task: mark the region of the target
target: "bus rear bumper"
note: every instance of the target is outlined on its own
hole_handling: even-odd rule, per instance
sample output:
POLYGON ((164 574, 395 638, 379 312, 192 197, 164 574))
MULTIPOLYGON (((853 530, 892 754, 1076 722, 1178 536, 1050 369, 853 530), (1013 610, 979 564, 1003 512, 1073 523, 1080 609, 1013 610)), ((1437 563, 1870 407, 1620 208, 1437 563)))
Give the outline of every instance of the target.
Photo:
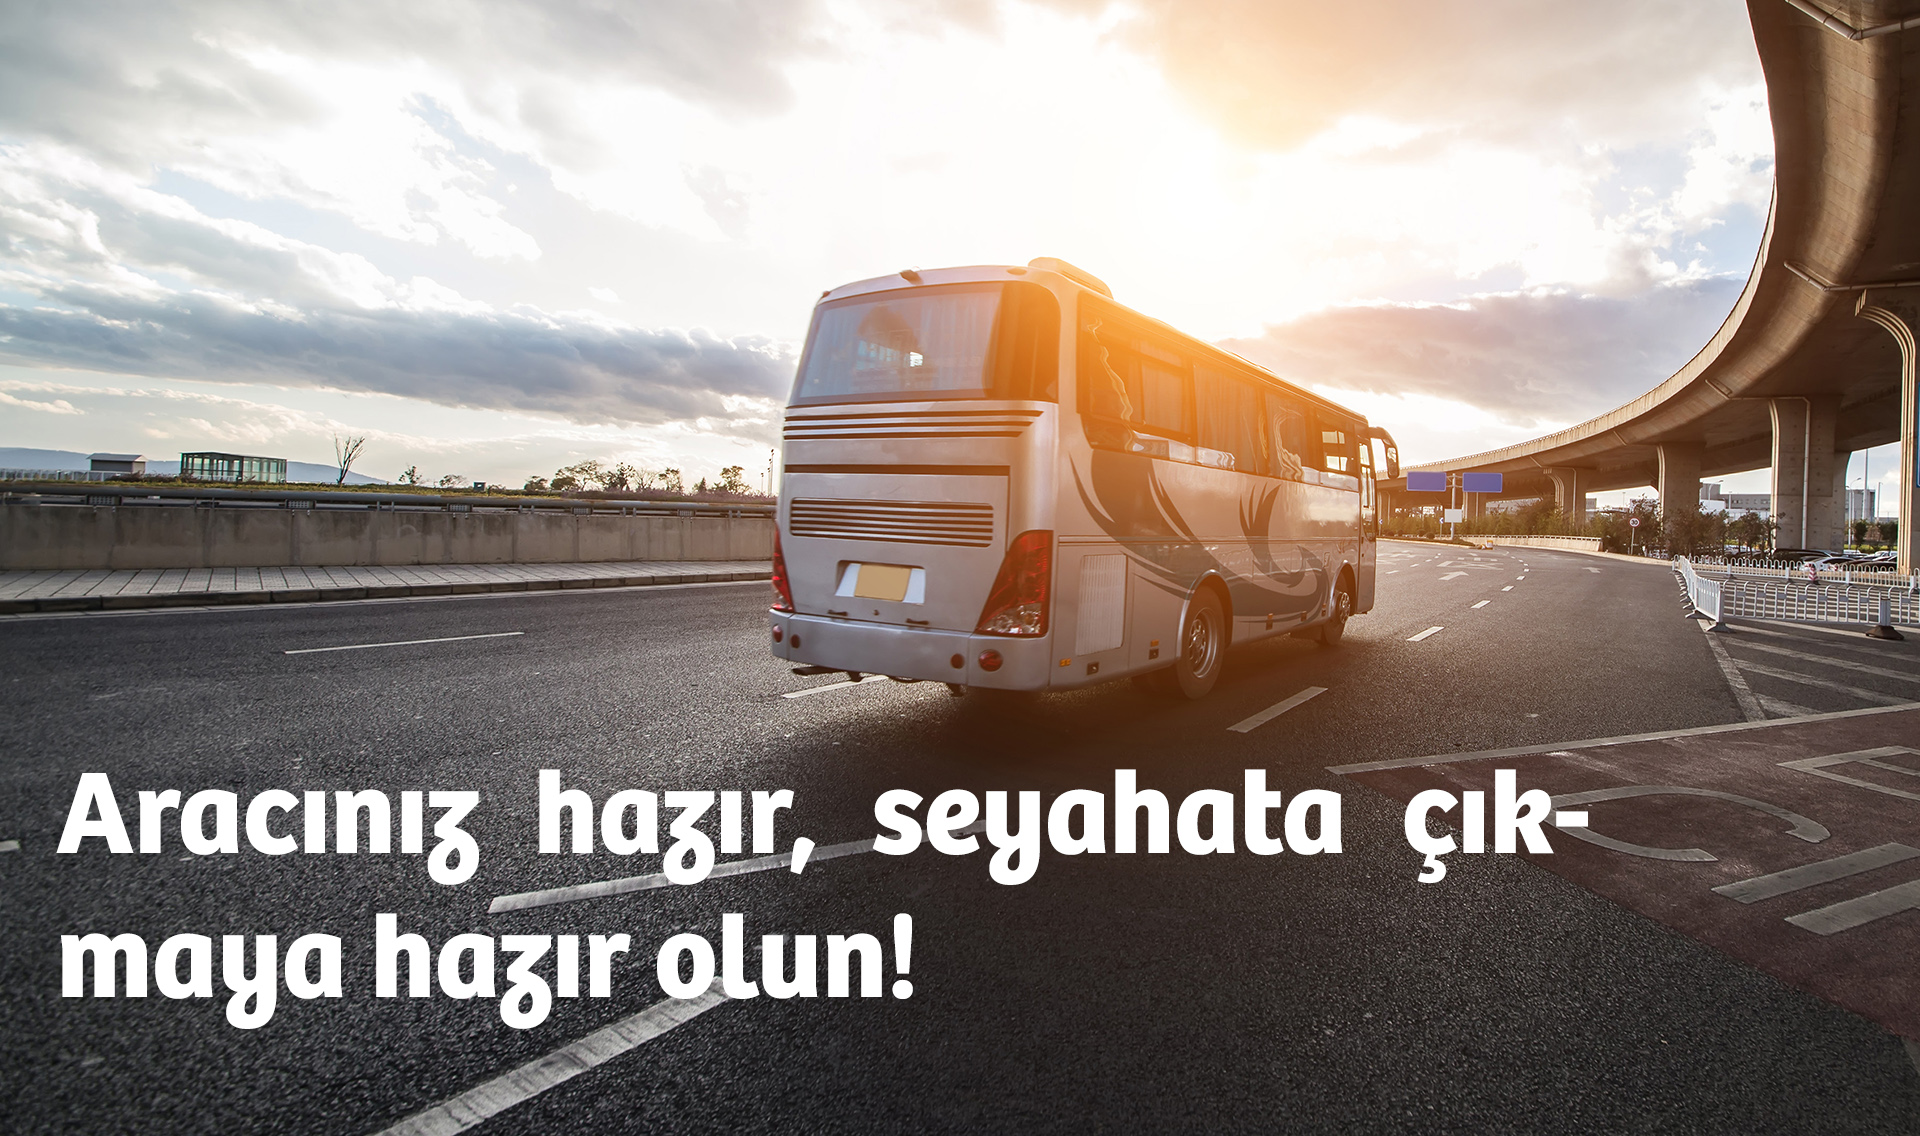
POLYGON ((773 657, 796 664, 989 688, 1017 690, 1045 690, 1051 678, 1050 642, 1045 638, 1031 640, 930 629, 894 626, 773 611, 769 614, 780 640, 770 645, 773 657), (990 649, 999 653, 1002 661, 997 670, 988 671, 980 665, 980 655, 990 649))

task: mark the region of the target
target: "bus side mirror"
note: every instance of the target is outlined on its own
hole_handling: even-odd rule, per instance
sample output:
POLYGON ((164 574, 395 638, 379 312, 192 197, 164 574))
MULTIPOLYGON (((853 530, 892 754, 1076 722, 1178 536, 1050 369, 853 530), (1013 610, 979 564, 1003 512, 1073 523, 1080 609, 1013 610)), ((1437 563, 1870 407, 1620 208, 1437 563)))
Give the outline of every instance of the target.
POLYGON ((1384 480, 1398 480, 1401 475, 1397 446, 1390 434, 1381 427, 1370 427, 1366 435, 1371 439, 1377 439, 1382 443, 1385 459, 1384 480))

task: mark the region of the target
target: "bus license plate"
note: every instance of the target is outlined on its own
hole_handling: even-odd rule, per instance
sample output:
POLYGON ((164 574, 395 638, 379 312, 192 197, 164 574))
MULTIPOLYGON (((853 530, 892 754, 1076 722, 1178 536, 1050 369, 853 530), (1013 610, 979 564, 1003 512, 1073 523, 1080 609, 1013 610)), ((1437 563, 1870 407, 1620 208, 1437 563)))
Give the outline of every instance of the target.
POLYGON ((898 602, 906 597, 913 570, 907 566, 876 564, 863 564, 859 567, 854 589, 854 595, 861 598, 898 602))

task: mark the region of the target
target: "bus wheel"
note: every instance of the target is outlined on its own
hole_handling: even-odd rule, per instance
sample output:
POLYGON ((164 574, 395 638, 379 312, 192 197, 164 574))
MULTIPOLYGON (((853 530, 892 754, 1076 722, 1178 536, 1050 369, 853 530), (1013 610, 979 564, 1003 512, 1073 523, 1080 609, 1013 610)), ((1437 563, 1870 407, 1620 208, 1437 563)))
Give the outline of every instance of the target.
POLYGON ((1189 699, 1200 699, 1210 692, 1219 676, 1223 664, 1226 644, 1226 623, 1219 599, 1211 589, 1204 589, 1193 597, 1180 633, 1179 653, 1171 670, 1180 693, 1189 699))
POLYGON ((1314 637, 1323 647, 1337 647, 1343 636, 1345 627, 1354 610, 1354 602, 1350 584, 1343 578, 1334 593, 1332 614, 1328 620, 1314 629, 1314 637))

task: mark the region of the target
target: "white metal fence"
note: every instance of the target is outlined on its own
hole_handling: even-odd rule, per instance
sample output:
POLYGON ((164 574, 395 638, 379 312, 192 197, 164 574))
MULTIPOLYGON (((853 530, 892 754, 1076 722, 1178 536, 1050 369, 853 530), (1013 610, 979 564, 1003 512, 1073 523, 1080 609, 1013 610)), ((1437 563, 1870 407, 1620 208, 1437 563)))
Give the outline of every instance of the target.
POLYGON ((1733 616, 1796 621, 1852 623, 1886 626, 1920 626, 1920 576, 1901 577, 1884 573, 1814 572, 1807 569, 1736 568, 1697 566, 1683 556, 1674 560, 1675 572, 1696 612, 1713 620, 1717 627, 1733 616))

